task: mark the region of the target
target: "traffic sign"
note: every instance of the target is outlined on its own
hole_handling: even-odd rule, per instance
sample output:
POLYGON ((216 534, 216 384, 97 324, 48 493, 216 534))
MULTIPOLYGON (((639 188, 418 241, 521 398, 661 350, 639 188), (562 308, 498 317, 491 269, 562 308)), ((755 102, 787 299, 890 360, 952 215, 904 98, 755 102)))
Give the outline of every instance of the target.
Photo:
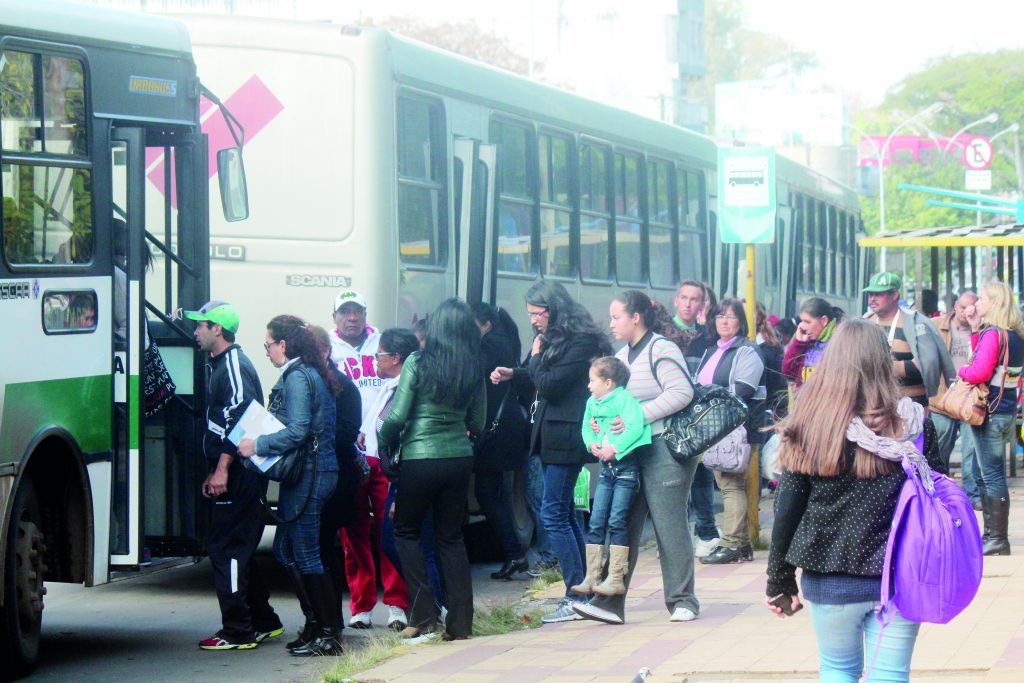
POLYGON ((720 147, 718 157, 719 233, 722 243, 770 243, 774 241, 776 213, 775 152, 769 148, 745 147, 734 148, 720 147))
POLYGON ((988 168, 992 162, 993 152, 991 142, 985 137, 977 136, 968 141, 964 148, 964 162, 967 167, 974 170, 983 170, 988 168))
POLYGON ((992 184, 992 171, 989 169, 985 170, 965 170, 965 189, 969 191, 987 191, 991 190, 992 184))

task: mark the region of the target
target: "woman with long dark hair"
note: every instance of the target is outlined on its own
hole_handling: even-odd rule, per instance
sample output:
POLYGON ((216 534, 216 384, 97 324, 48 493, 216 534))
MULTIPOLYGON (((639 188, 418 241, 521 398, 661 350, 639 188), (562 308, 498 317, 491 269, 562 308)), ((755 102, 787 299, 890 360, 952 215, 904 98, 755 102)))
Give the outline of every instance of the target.
POLYGON ((530 451, 539 452, 544 472, 542 516, 551 549, 561 567, 567 593, 557 610, 541 618, 546 623, 575 620, 580 618, 572 609, 573 602, 583 602, 570 589, 584 580, 584 536, 576 518, 573 493, 576 482, 583 464, 597 461, 587 450, 580 435, 587 400, 590 362, 595 358, 610 354, 611 346, 604 332, 596 325, 588 311, 572 298, 560 283, 540 279, 530 287, 525 297, 528 316, 537 332, 526 368, 497 367, 491 374, 491 382, 498 383, 511 380, 519 395, 536 395, 530 451))
MULTIPOLYGON (((679 346, 654 330, 666 328, 666 315, 640 290, 627 290, 616 297, 609 306, 610 326, 615 339, 626 343, 615 356, 629 367, 628 392, 641 403, 645 424, 651 427, 652 443, 637 449, 635 458, 639 473, 639 482, 621 482, 640 488, 627 517, 628 547, 609 546, 611 564, 627 563, 626 590, 636 562, 642 532, 648 513, 652 519, 659 549, 665 606, 673 623, 697 619, 700 605, 695 593, 693 544, 686 524, 689 494, 697 463, 696 457, 682 464, 673 458, 663 439, 666 418, 686 408, 693 397, 693 386, 687 375, 685 359, 679 346)), ((575 605, 574 610, 581 616, 606 623, 622 624, 624 620, 625 595, 595 597, 589 604, 575 605)), ((600 564, 600 548, 587 545, 588 561, 600 564)), ((612 425, 613 433, 623 429, 620 419, 620 426, 612 425)), ((602 477, 610 475, 603 468, 602 477)))
POLYGON ((288 522, 277 526, 274 544, 275 558, 287 569, 295 584, 297 596, 311 606, 318 626, 309 629, 310 639, 300 637, 289 651, 295 656, 336 655, 342 651, 340 618, 334 586, 321 561, 319 536, 321 513, 325 502, 334 491, 338 477, 338 462, 334 447, 336 411, 335 396, 340 386, 305 322, 292 315, 280 315, 268 322, 265 349, 273 365, 282 370, 282 375, 271 391, 268 409, 286 428, 275 433, 241 441, 237 449, 243 457, 279 454, 306 445, 308 456, 302 466, 301 475, 296 483, 280 485, 278 514, 288 522))
POLYGON ((431 510, 435 521, 435 544, 447 598, 448 613, 443 636, 444 640, 465 639, 471 634, 473 615, 472 581, 462 531, 468 487, 473 465, 473 450, 467 432, 475 437, 483 431, 486 414, 486 393, 479 356, 481 335, 468 304, 454 298, 443 301, 429 318, 423 351, 412 354, 403 367, 392 405, 378 432, 379 442, 390 448, 401 447, 401 484, 396 495, 394 527, 398 550, 409 591, 410 604, 409 625, 401 634, 411 639, 433 630, 438 617, 435 599, 430 588, 420 542, 424 516, 431 510))
POLYGON ((802 568, 801 585, 804 599, 811 603, 811 618, 818 646, 821 681, 859 681, 863 672, 866 655, 871 663, 869 680, 909 681, 911 657, 920 625, 894 612, 884 625, 877 615, 887 543, 906 474, 898 463, 883 459, 862 443, 891 452, 914 447, 909 443, 924 432, 924 453, 931 467, 941 472, 936 433, 921 407, 901 396, 885 332, 873 322, 856 319, 839 325, 815 371, 795 397, 789 415, 773 428, 780 438, 781 479, 776 493, 775 514, 767 572, 766 607, 781 617, 787 604, 791 613, 801 606, 796 576, 797 567, 802 568), (851 440, 849 435, 870 437, 851 440))
MULTIPOLYGON (((487 429, 476 449, 474 469, 475 496, 489 526, 501 545, 504 563, 499 570, 491 574, 491 579, 508 581, 516 572, 524 572, 529 568, 525 551, 515 531, 510 504, 506 498, 505 473, 523 470, 526 462, 528 443, 525 417, 510 385, 502 386, 487 382, 487 429)), ((482 336, 481 347, 484 371, 488 376, 494 368, 501 366, 514 366, 519 362, 521 351, 518 328, 506 310, 479 301, 471 307, 482 336)))

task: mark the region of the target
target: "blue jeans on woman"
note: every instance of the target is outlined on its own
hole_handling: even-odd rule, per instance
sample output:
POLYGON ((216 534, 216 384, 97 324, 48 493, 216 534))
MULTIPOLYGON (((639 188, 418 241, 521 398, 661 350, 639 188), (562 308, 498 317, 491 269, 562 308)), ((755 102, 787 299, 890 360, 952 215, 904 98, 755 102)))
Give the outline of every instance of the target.
POLYGON ((602 464, 599 482, 594 497, 589 527, 586 537, 587 544, 603 545, 607 534, 610 545, 629 546, 628 527, 629 511, 640 488, 640 475, 638 465, 633 457, 628 460, 602 464))
MULTIPOLYGON (((446 605, 446 600, 443 583, 437 561, 434 542, 434 523, 432 513, 425 516, 421 534, 421 547, 426 565, 427 576, 439 610, 446 605)), ((382 523, 382 534, 381 549, 391 561, 401 575, 402 568, 396 545, 394 533, 394 524, 390 512, 395 500, 397 492, 397 483, 391 483, 385 505, 385 517, 382 523)))
POLYGON ((896 612, 883 630, 875 611, 877 604, 873 601, 838 605, 810 604, 810 611, 819 651, 820 670, 818 679, 824 683, 856 683, 867 666, 868 670, 866 681, 909 681, 911 660, 920 624, 906 620, 896 612))
POLYGON ((988 416, 982 426, 971 426, 971 435, 975 450, 975 457, 971 463, 974 469, 975 480, 982 496, 997 498, 1008 498, 1009 493, 1005 473, 1005 443, 1016 444, 1014 433, 1014 416, 1009 413, 996 413, 988 416))
POLYGON ((546 463, 543 467, 544 475, 544 492, 541 512, 544 526, 548 536, 549 549, 555 556, 560 564, 566 588, 566 596, 572 598, 579 597, 570 591, 570 587, 581 583, 585 577, 584 560, 584 535, 575 513, 574 489, 583 464, 562 465, 546 463))
POLYGON ((711 471, 698 462, 690 490, 688 509, 688 524, 694 525, 697 537, 703 541, 709 541, 720 537, 715 520, 714 501, 714 477, 711 471))
MULTIPOLYGON (((296 564, 300 573, 305 575, 322 574, 324 570, 320 556, 320 519, 323 506, 335 489, 339 474, 337 470, 329 471, 318 470, 311 489, 310 481, 313 477, 313 463, 306 463, 299 481, 293 484, 282 484, 280 488, 278 514, 283 519, 289 520, 299 515, 296 520, 278 526, 273 547, 274 556, 283 567, 296 564)), ((332 451, 329 458, 335 459, 332 451)))
POLYGON ((558 560, 551 551, 547 533, 544 527, 541 511, 544 492, 544 476, 543 465, 538 455, 532 455, 527 459, 526 470, 526 482, 525 499, 533 521, 536 534, 536 549, 540 561, 549 564, 554 564, 558 560))

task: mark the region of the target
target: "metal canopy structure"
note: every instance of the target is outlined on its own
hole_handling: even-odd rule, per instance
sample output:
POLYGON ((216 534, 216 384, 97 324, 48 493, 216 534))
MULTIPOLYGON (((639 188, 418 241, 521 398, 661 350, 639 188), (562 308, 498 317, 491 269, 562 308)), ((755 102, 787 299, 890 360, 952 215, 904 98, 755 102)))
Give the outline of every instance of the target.
POLYGON ((897 248, 912 247, 1024 247, 1024 224, 999 223, 999 224, 916 228, 881 233, 861 238, 858 243, 862 248, 875 247, 897 248))

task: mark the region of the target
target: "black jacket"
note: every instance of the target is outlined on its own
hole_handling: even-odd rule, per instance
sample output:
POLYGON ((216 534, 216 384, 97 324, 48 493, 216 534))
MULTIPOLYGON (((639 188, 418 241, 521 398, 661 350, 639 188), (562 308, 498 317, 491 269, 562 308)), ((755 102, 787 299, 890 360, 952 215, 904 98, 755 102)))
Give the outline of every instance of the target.
POLYGON ((328 528, 337 529, 355 521, 357 512, 356 501, 358 489, 361 482, 362 472, 356 460, 357 451, 355 443, 361 424, 362 413, 360 392, 354 382, 331 362, 329 369, 333 371, 341 386, 341 390, 336 397, 335 449, 338 465, 339 479, 333 494, 325 501, 321 514, 321 525, 328 528))
POLYGON ((542 362, 541 355, 531 356, 527 367, 514 369, 513 382, 518 392, 529 394, 535 389, 537 393, 537 406, 533 416, 533 425, 530 442, 530 452, 539 454, 543 463, 564 465, 593 462, 597 460, 587 451, 582 439, 582 421, 587 401, 590 396, 588 388, 590 361, 601 353, 598 340, 589 335, 580 335, 579 339, 569 346, 562 356, 546 364, 542 362))
POLYGON ((204 436, 204 451, 207 459, 216 462, 222 453, 237 455, 237 447, 226 437, 236 425, 251 401, 263 404, 262 388, 254 367, 239 345, 234 344, 219 355, 210 357, 207 366, 207 430, 204 436))
MULTIPOLYGON (((496 472, 518 470, 524 466, 529 445, 527 421, 522 408, 515 394, 515 388, 508 383, 494 384, 485 379, 487 389, 487 411, 485 434, 489 431, 500 408, 501 413, 495 435, 485 439, 475 451, 474 472, 496 472)), ((514 367, 517 361, 514 341, 496 328, 482 338, 481 349, 485 378, 497 367, 514 367)))
MULTIPOLYGON (((816 573, 876 577, 881 577, 886 546, 896 506, 906 474, 898 464, 892 473, 872 479, 858 479, 850 473, 835 477, 812 476, 783 471, 776 494, 774 523, 769 557, 767 595, 798 594, 795 571, 799 567, 816 573)), ((930 419, 925 419, 925 455, 932 469, 946 473, 939 458, 936 432, 930 419)), ((856 447, 848 441, 846 453, 848 465, 853 463, 856 447)))

